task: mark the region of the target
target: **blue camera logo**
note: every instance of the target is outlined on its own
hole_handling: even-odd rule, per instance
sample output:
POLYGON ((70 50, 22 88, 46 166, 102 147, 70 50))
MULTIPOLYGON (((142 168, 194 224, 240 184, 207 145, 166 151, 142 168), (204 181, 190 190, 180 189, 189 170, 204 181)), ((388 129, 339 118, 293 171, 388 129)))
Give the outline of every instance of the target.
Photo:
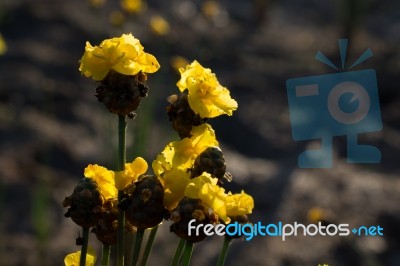
MULTIPOLYGON (((352 163, 378 163, 382 160, 380 151, 374 146, 358 144, 357 135, 361 133, 375 132, 382 129, 378 90, 375 69, 352 71, 290 79, 286 82, 292 131, 292 136, 295 141, 321 139, 321 148, 316 150, 308 150, 301 153, 298 159, 299 168, 332 168, 332 140, 334 136, 347 136, 347 162, 352 163)), ((348 40, 341 39, 339 43, 343 71, 345 67, 344 65, 348 40)), ((317 52, 316 59, 333 68, 339 70, 333 63, 320 52, 317 52)), ((361 63, 373 55, 369 48, 348 70, 361 63)))

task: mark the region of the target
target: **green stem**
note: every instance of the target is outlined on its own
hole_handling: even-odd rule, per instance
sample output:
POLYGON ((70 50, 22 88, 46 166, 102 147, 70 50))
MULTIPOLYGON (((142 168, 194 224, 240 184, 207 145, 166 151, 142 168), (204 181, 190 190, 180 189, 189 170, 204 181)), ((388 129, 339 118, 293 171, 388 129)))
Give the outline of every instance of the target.
POLYGON ((181 238, 176 249, 175 254, 171 263, 171 266, 178 266, 179 264, 179 263, 183 249, 185 245, 185 240, 181 238))
POLYGON ((102 257, 101 266, 109 266, 110 256, 110 247, 111 249, 110 245, 103 244, 102 247, 102 257))
POLYGON ((132 261, 131 266, 136 266, 139 258, 141 248, 143 237, 145 230, 146 229, 137 229, 134 246, 132 261))
POLYGON ((182 266, 189 266, 193 250, 193 246, 194 246, 193 242, 187 241, 186 242, 182 257, 182 266))
POLYGON ((232 239, 227 237, 224 237, 224 241, 222 249, 219 255, 218 262, 217 261, 217 266, 223 266, 225 263, 227 255, 230 245, 232 239))
POLYGON ((143 255, 140 265, 141 266, 146 266, 153 244, 155 238, 159 225, 158 225, 154 227, 150 230, 150 232, 146 245, 143 255))
POLYGON ((86 257, 88 246, 89 231, 89 227, 83 227, 82 233, 83 235, 83 240, 81 250, 80 262, 80 266, 85 266, 86 262, 86 257))
MULTIPOLYGON (((123 171, 125 166, 126 158, 126 131, 127 123, 125 115, 119 115, 118 126, 118 164, 117 171, 123 171)), ((117 250, 117 266, 124 266, 124 239, 125 217, 125 211, 119 211, 118 215, 117 250)), ((121 202, 123 195, 123 191, 118 191, 118 202, 121 202)))

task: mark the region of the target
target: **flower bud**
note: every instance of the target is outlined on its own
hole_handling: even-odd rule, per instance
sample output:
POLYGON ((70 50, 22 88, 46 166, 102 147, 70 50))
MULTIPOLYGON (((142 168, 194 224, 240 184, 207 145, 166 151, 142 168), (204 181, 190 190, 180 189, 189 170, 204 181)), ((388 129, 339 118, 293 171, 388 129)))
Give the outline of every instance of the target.
POLYGON ((180 138, 190 137, 190 132, 193 126, 198 126, 206 122, 207 119, 203 119, 190 108, 188 101, 188 96, 186 91, 178 95, 172 95, 168 97, 168 101, 169 101, 171 105, 167 107, 167 112, 173 128, 178 132, 180 138))
POLYGON ((70 217, 77 224, 83 227, 89 228, 95 225, 101 217, 102 207, 104 199, 100 192, 97 182, 90 178, 83 178, 79 182, 70 196, 65 198, 62 203, 64 207, 70 207, 65 214, 65 217, 70 217))
POLYGON ((153 227, 159 224, 165 216, 166 210, 163 203, 164 190, 160 182, 157 177, 150 175, 141 177, 137 182, 128 186, 124 191, 127 195, 127 197, 124 201, 122 207, 126 209, 126 219, 133 225, 140 229, 144 229, 153 227))
MULTIPOLYGON (((113 245, 117 243, 117 239, 118 221, 117 222, 119 209, 117 205, 119 200, 115 199, 110 199, 105 202, 103 206, 103 212, 101 213, 101 217, 92 230, 92 233, 95 233, 98 240, 104 244, 109 245, 113 245)), ((129 232, 135 231, 135 228, 127 221, 125 225, 125 229, 129 232)))
POLYGON ((224 179, 229 182, 231 181, 231 175, 226 172, 226 166, 224 157, 222 152, 220 148, 216 146, 212 146, 214 147, 209 147, 199 154, 195 160, 194 164, 191 170, 191 179, 201 175, 204 172, 210 173, 212 177, 218 178, 218 184, 222 184, 224 179))
POLYGON ((96 90, 96 96, 100 102, 104 104, 110 112, 120 115, 127 115, 132 118, 134 117, 134 111, 138 109, 142 98, 146 97, 149 89, 143 82, 147 79, 146 73, 140 72, 134 76, 124 75, 112 70, 111 70, 105 78, 101 81, 101 85, 96 90))
POLYGON ((200 224, 213 224, 218 223, 217 215, 214 214, 209 207, 208 207, 199 199, 192 199, 184 197, 179 203, 176 209, 171 212, 171 219, 175 222, 170 226, 170 231, 175 233, 179 237, 188 241, 194 242, 198 242, 203 240, 206 236, 204 232, 200 229, 199 235, 192 233, 189 237, 188 232, 188 225, 190 221, 194 219, 197 220, 190 226, 197 226, 200 224))

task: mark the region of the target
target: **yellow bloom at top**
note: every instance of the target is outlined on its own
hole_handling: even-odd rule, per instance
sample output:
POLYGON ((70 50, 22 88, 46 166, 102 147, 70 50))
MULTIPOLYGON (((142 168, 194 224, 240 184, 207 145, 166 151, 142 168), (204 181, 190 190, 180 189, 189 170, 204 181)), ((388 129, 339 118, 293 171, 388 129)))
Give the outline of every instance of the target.
POLYGON ((189 138, 185 138, 179 141, 172 142, 167 145, 162 153, 158 155, 156 160, 152 164, 153 169, 156 175, 159 176, 163 174, 163 172, 167 171, 173 168, 177 168, 186 170, 192 167, 195 160, 197 156, 207 148, 211 146, 217 146, 218 142, 216 139, 214 130, 207 124, 203 124, 192 128, 191 133, 192 136, 189 138))
POLYGON ((148 165, 146 161, 141 157, 137 157, 132 163, 127 163, 126 162, 124 171, 120 171, 115 173, 115 186, 118 190, 122 190, 128 185, 137 181, 139 176, 143 174, 147 171, 148 167, 148 165))
POLYGON ((226 199, 226 205, 227 215, 230 216, 238 216, 242 215, 251 214, 254 207, 254 202, 253 198, 249 195, 241 191, 241 193, 239 194, 228 195, 226 199))
POLYGON ((90 164, 85 168, 84 172, 84 176, 88 178, 91 178, 96 181, 98 185, 100 188, 101 193, 104 197, 107 201, 107 199, 116 198, 118 194, 118 192, 115 186, 114 173, 114 172, 96 164, 94 165, 90 164))
MULTIPOLYGON (((81 251, 79 251, 77 252, 68 254, 65 258, 64 260, 65 266, 78 266, 80 265, 80 261, 81 251)), ((96 261, 96 257, 95 252, 90 246, 86 255, 86 261, 85 266, 94 266, 96 261)))
POLYGON ((123 34, 121 37, 103 40, 99 46, 93 46, 88 42, 86 42, 85 52, 80 61, 80 65, 79 69, 84 76, 89 77, 91 76, 95 81, 102 81, 111 69, 123 75, 136 75, 141 71, 147 73, 154 73, 159 69, 160 65, 154 56, 144 52, 144 48, 136 38, 130 34, 123 34))
POLYGON ((178 87, 182 92, 188 88, 188 98, 189 104, 192 110, 203 118, 212 118, 223 114, 232 115, 232 112, 237 109, 238 106, 236 101, 230 97, 230 93, 228 89, 219 84, 215 74, 208 68, 202 67, 197 61, 193 61, 190 65, 187 65, 185 69, 183 68, 180 69, 181 77, 177 84, 178 87))

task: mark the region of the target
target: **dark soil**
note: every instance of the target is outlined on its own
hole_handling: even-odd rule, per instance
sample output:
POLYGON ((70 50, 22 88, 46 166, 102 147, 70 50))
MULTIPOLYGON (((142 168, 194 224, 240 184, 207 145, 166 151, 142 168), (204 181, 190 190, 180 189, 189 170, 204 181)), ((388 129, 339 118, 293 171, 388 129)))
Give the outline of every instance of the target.
MULTIPOLYGON (((178 138, 170 126, 165 111, 166 97, 178 91, 175 85, 179 77, 170 64, 171 56, 180 55, 191 61, 195 59, 216 73, 221 83, 230 89, 239 106, 233 117, 224 116, 211 121, 225 155, 228 169, 235 179, 227 188, 236 193, 243 189, 254 197, 255 207, 251 221, 311 224, 307 214, 313 208, 321 208, 324 219, 336 224, 347 223, 352 227, 381 225, 384 229, 384 236, 312 237, 296 236, 283 241, 278 237, 257 237, 248 242, 239 240, 233 241, 226 265, 316 265, 325 263, 331 265, 400 265, 400 162, 400 92, 398 88, 400 64, 400 2, 394 0, 380 1, 296 1, 292 0, 268 1, 220 0, 220 13, 211 19, 200 12, 203 1, 147 1, 147 11, 129 17, 121 27, 109 24, 109 13, 120 8, 117 1, 108 0, 103 8, 92 8, 88 2, 75 0, 57 1, 1 0, 0 5, 0 30, 9 48, 0 61, 0 265, 62 265, 65 254, 78 250, 74 243, 80 229, 70 220, 63 217, 62 200, 71 193, 87 164, 96 163, 113 168, 116 162, 116 117, 108 112, 94 96, 95 82, 81 76, 78 70, 78 61, 83 53, 86 40, 96 45, 103 39, 131 32, 140 39, 147 52, 156 56, 161 64, 161 70, 149 77, 150 94, 141 106, 136 119, 128 122, 128 161, 139 155, 151 162, 167 142, 178 138), (317 144, 318 140, 296 142, 292 140, 285 83, 290 78, 331 73, 335 72, 314 59, 316 52, 321 51, 338 64, 340 59, 337 43, 339 38, 350 38, 348 62, 352 62, 369 47, 375 55, 354 70, 375 69, 377 73, 383 127, 382 131, 361 135, 361 141, 378 147, 382 153, 381 164, 347 164, 346 159, 346 137, 334 137, 334 166, 328 169, 302 169, 297 167, 297 156, 302 151, 317 144), (171 32, 165 36, 154 34, 149 27, 149 17, 156 14, 161 15, 170 22, 171 32)), ((168 231, 170 222, 164 222, 160 230, 148 265, 169 265, 179 239, 168 231)), ((192 265, 215 265, 222 242, 221 237, 212 237, 195 245, 192 265)), ((92 235, 91 243, 100 253, 100 247, 92 235)))

